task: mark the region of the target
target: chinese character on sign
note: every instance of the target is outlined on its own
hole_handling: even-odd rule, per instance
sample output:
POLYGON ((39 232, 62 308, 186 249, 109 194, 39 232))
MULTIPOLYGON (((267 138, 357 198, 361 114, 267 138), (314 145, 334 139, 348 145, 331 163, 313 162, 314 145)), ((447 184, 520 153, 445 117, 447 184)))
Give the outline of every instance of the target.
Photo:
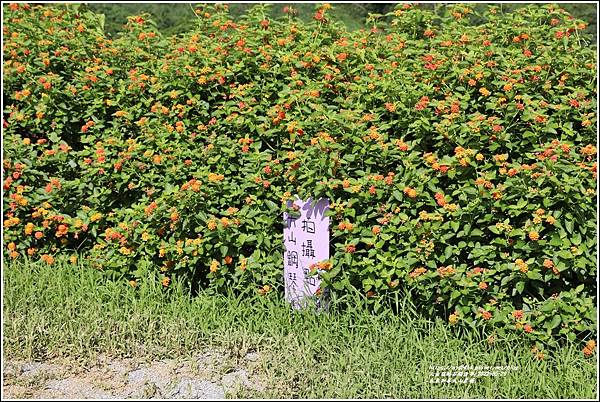
POLYGON ((314 234, 315 232, 315 223, 310 221, 311 220, 303 220, 302 223, 302 230, 308 233, 314 234))
POLYGON ((287 241, 288 241, 294 244, 295 246, 296 242, 296 238, 293 231, 290 231, 290 233, 287 239, 287 241))
POLYGON ((295 289, 297 288, 296 277, 296 273, 294 272, 289 272, 288 275, 288 281, 289 287, 295 289))
POLYGON ((315 257, 314 250, 312 246, 312 240, 306 240, 305 243, 302 244, 302 256, 309 257, 315 257))
POLYGON ((312 286, 316 286, 317 284, 317 280, 315 276, 310 276, 309 277, 310 273, 309 269, 304 268, 303 271, 305 277, 305 281, 310 285, 312 286))
POLYGON ((289 228, 293 226, 294 227, 296 227, 296 218, 289 216, 286 219, 287 223, 287 227, 289 228))
POLYGON ((287 266, 298 268, 298 253, 295 251, 288 251, 287 254, 287 266))

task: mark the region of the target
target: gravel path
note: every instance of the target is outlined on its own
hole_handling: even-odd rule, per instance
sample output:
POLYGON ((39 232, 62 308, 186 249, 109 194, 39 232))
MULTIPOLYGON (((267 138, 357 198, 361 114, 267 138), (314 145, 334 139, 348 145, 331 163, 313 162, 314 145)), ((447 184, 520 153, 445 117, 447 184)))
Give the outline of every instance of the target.
POLYGON ((148 362, 132 359, 117 359, 101 357, 94 364, 83 366, 67 361, 29 362, 9 360, 3 361, 3 397, 14 399, 28 398, 43 399, 108 399, 121 398, 154 399, 223 399, 231 397, 238 397, 242 393, 247 396, 265 390, 256 373, 260 358, 259 353, 249 353, 236 364, 231 364, 225 356, 216 351, 207 351, 191 359, 181 360, 164 360, 148 362))

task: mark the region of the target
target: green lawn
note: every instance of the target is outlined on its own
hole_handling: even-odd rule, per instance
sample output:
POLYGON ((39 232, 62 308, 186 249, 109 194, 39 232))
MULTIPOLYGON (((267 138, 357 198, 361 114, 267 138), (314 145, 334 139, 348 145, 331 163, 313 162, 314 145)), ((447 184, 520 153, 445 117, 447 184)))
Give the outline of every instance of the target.
POLYGON ((486 336, 460 336, 449 329, 445 323, 421 320, 406 302, 398 313, 369 314, 357 299, 355 308, 333 309, 328 313, 293 312, 278 295, 244 297, 199 295, 192 299, 178 284, 171 284, 171 292, 142 283, 135 290, 124 282, 109 281, 99 271, 58 261, 52 267, 7 261, 3 273, 4 358, 42 360, 57 357, 74 359, 83 362, 95 358, 97 354, 148 358, 185 357, 206 346, 223 347, 232 351, 256 350, 266 357, 261 370, 266 382, 265 393, 245 396, 272 398, 593 398, 596 394, 596 357, 584 359, 580 346, 568 345, 555 352, 546 352, 545 360, 534 359, 529 345, 513 340, 502 340, 489 345, 486 336), (482 377, 472 384, 430 384, 430 367, 434 366, 482 365, 519 367, 505 376, 482 377))

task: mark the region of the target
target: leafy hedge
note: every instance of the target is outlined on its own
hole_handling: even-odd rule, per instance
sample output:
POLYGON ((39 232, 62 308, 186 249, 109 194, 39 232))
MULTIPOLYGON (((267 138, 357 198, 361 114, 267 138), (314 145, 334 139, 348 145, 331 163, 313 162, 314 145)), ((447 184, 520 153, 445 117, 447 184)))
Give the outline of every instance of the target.
POLYGON ((104 37, 99 17, 81 7, 6 5, 4 11, 4 234, 6 255, 15 258, 26 255, 52 263, 55 253, 83 252, 98 267, 135 282, 149 269, 161 269, 165 287, 173 276, 185 277, 191 285, 220 290, 230 286, 267 293, 282 287, 282 211, 289 196, 328 197, 331 201, 331 269, 321 275, 333 293, 357 288, 377 307, 385 296, 409 290, 424 313, 443 315, 452 325, 517 332, 543 342, 595 332, 596 274, 596 58, 582 31, 585 25, 554 5, 532 5, 506 15, 493 6, 472 25, 473 13, 468 5, 447 6, 443 17, 405 4, 372 21, 372 30, 349 32, 329 17, 329 5, 318 6, 310 24, 295 19, 292 12, 281 20, 264 20, 265 6, 256 6, 235 24, 221 5, 197 8, 197 29, 178 37, 163 37, 145 16, 130 17, 125 35, 112 41, 104 37))

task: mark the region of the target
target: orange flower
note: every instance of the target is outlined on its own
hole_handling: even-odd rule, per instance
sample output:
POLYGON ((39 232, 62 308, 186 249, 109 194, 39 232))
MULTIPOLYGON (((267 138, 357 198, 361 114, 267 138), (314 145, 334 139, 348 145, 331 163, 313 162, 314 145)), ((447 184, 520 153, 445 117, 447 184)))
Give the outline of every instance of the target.
POLYGON ((405 187, 403 191, 405 195, 406 195, 409 197, 414 199, 417 195, 417 191, 410 187, 405 187))
POLYGON ((530 231, 528 235, 531 241, 537 241, 539 238, 539 233, 535 231, 530 231))
POLYGON ((212 221, 209 221, 207 225, 209 230, 213 231, 214 230, 217 228, 217 223, 216 225, 215 221, 211 220, 212 221))
POLYGON ((225 264, 229 265, 231 264, 233 260, 231 256, 226 256, 224 259, 225 264))
POLYGON ((442 277, 446 277, 455 274, 455 270, 452 266, 448 265, 450 266, 444 267, 443 266, 437 269, 438 274, 442 277))
POLYGON ((486 319, 486 321, 491 319, 492 317, 492 313, 488 311, 484 310, 481 311, 482 317, 485 321, 486 319))
POLYGON ((518 320, 522 319, 524 314, 522 310, 516 310, 512 312, 512 316, 517 320, 518 320))
POLYGON ((338 226, 339 229, 342 230, 352 231, 353 227, 352 223, 346 222, 340 222, 338 226))
POLYGON ((480 282, 478 286, 480 290, 486 290, 488 287, 487 283, 483 282, 480 282))
POLYGON ((41 256, 41 259, 49 265, 52 265, 54 262, 54 257, 50 255, 46 254, 45 254, 41 256))
POLYGON ((543 263, 543 266, 546 268, 550 269, 554 267, 554 264, 552 260, 546 259, 545 259, 543 263))
POLYGON ((330 270, 332 266, 331 262, 327 261, 322 261, 318 263, 317 264, 318 269, 326 271, 330 270))
POLYGON ((525 324, 523 328, 526 333, 532 333, 533 331, 533 327, 529 324, 525 324))
POLYGON ((413 279, 421 275, 426 272, 427 272, 427 269, 423 267, 419 267, 412 271, 409 275, 413 279))
POLYGON ((260 291, 258 291, 260 295, 264 295, 269 292, 270 292, 271 288, 271 286, 269 285, 264 285, 263 287, 258 290, 260 291))
POLYGON ((68 226, 63 224, 62 224, 58 226, 56 233, 56 237, 59 237, 66 236, 68 232, 68 226))
POLYGON ((435 194, 434 197, 436 201, 439 206, 444 207, 446 204, 445 198, 443 194, 438 192, 438 193, 435 194))
POLYGON ((345 251, 348 253, 354 253, 356 249, 357 248, 353 245, 348 245, 345 247, 345 251))
POLYGON ((168 277, 164 277, 161 282, 162 286, 164 287, 168 287, 170 283, 170 278, 168 277))
POLYGON ((376 235, 380 233, 381 231, 381 227, 377 225, 372 227, 372 233, 376 235))
POLYGON ((158 206, 156 202, 152 201, 148 207, 145 207, 145 213, 146 215, 150 215, 158 206))
POLYGON ((585 356, 585 357, 589 357, 594 353, 596 346, 596 342, 593 340, 591 340, 587 342, 585 347, 583 348, 583 352, 585 356))
POLYGON ((409 149, 408 144, 407 144, 401 140, 396 140, 395 144, 397 145, 400 151, 407 151, 409 149))

